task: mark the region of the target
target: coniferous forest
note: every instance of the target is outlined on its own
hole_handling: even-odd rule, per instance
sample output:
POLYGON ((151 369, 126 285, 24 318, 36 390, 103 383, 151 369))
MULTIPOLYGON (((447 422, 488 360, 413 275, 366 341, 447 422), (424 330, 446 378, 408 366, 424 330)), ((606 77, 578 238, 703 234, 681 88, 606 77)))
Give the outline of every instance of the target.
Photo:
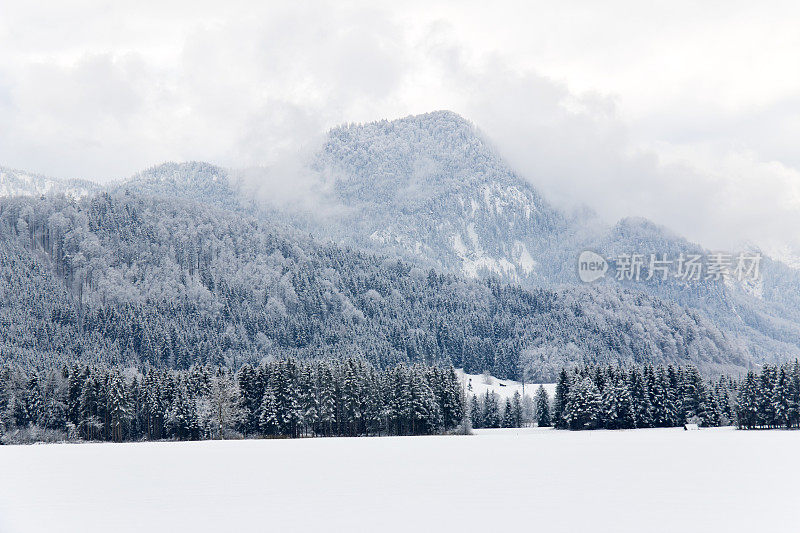
POLYGON ((228 438, 399 435, 424 435, 451 432, 469 432, 470 427, 493 428, 538 425, 574 430, 674 427, 690 423, 711 427, 734 424, 743 429, 768 428, 797 428, 800 424, 800 362, 765 367, 759 372, 750 372, 742 379, 721 378, 706 382, 696 367, 652 366, 637 367, 589 366, 561 370, 552 400, 540 385, 532 397, 515 394, 503 401, 496 393, 469 394, 453 368, 402 364, 381 371, 363 359, 305 361, 289 358, 253 365, 245 364, 235 373, 223 367, 199 366, 181 370, 73 364, 59 369, 31 370, 16 364, 0 366, 0 429, 3 443, 72 440, 100 441, 187 440, 228 438))
POLYGON ((379 369, 402 363, 450 366, 506 378, 552 381, 562 366, 590 363, 697 365, 703 372, 724 373, 742 369, 747 359, 736 343, 697 312, 633 291, 566 289, 526 289, 494 279, 472 280, 334 244, 323 244, 249 214, 181 200, 165 200, 131 193, 105 194, 77 201, 66 197, 12 198, 0 202, 0 358, 34 365, 80 362, 187 369, 196 364, 237 368, 244 363, 258 364, 263 358, 363 357, 379 369))
POLYGON ((573 370, 562 370, 557 381, 551 415, 554 427, 573 430, 592 429, 626 429, 682 426, 687 423, 695 423, 703 427, 734 425, 744 429, 767 428, 797 428, 800 424, 800 361, 778 365, 766 365, 758 372, 750 371, 743 380, 723 376, 714 381, 705 381, 696 367, 648 366, 626 369, 610 366, 588 366, 573 370))
POLYGON ((289 358, 255 366, 244 365, 235 374, 222 367, 197 366, 187 370, 148 369, 142 372, 127 368, 77 364, 59 369, 26 372, 19 367, 5 366, 0 369, 0 426, 6 442, 68 439, 115 441, 157 440, 162 439, 191 440, 218 438, 390 435, 424 435, 454 430, 465 418, 462 387, 453 369, 401 364, 387 370, 378 370, 362 359, 301 361, 289 358))

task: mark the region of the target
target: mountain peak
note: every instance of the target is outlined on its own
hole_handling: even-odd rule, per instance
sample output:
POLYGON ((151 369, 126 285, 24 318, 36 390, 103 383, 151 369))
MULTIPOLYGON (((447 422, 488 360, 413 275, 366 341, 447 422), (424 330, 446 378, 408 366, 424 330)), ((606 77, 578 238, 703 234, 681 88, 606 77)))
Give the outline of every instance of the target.
POLYGON ((115 188, 118 191, 131 190, 148 195, 167 197, 175 197, 228 206, 237 204, 235 192, 231 186, 228 171, 221 167, 203 161, 189 161, 187 162, 168 162, 160 164, 138 173, 115 188))
POLYGON ((169 182, 177 184, 192 185, 211 182, 227 182, 227 174, 225 170, 215 165, 200 161, 189 161, 187 162, 166 162, 149 168, 133 176, 128 182, 165 183, 169 182))

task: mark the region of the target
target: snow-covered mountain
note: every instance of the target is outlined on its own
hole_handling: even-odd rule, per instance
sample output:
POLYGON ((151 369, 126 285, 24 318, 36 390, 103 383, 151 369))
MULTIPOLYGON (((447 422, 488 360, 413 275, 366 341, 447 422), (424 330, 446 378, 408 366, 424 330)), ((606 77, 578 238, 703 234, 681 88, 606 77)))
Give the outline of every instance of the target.
POLYGON ((322 182, 333 180, 335 199, 343 204, 349 214, 338 224, 324 224, 330 237, 344 239, 356 245, 398 255, 474 278, 492 274, 508 280, 545 282, 548 278, 546 256, 552 248, 554 238, 569 228, 568 218, 552 207, 505 164, 478 133, 473 125, 452 112, 436 112, 395 121, 345 126, 332 130, 324 147, 314 164, 322 182))
MULTIPOLYGON (((582 314, 589 309, 604 315, 600 321, 621 320, 635 330, 637 312, 643 320, 663 320, 647 309, 677 305, 691 310, 692 321, 712 325, 726 336, 724 344, 738 362, 744 353, 755 363, 800 356, 800 271, 765 256, 761 262, 762 279, 753 282, 728 279, 702 279, 692 282, 672 277, 637 281, 615 280, 613 273, 589 286, 580 282, 576 271, 578 255, 588 249, 610 258, 629 253, 669 255, 705 254, 706 250, 645 219, 629 218, 613 224, 600 220, 589 208, 569 214, 550 205, 529 181, 510 168, 476 127, 454 113, 442 111, 396 120, 343 126, 333 129, 308 169, 314 191, 325 204, 325 209, 301 209, 274 204, 257 206, 252 193, 259 184, 241 184, 242 173, 200 162, 164 164, 144 171, 124 182, 105 188, 109 193, 184 199, 246 214, 268 223, 295 239, 314 237, 350 247, 404 260, 467 278, 493 277, 528 288, 564 291, 582 314), (635 302, 640 293, 644 308, 635 302)), ((73 182, 62 184, 45 178, 3 170, 3 183, 15 184, 8 191, 50 191, 71 193, 73 182)), ((539 359, 564 357, 554 344, 536 347, 539 359)), ((97 187, 84 183, 83 195, 91 194, 97 187)), ((675 325, 666 322, 657 327, 672 331, 675 325)), ((707 351, 718 355, 720 342, 715 340, 716 347, 707 351)), ((672 350, 667 346, 653 346, 653 350, 672 350)), ((705 349, 695 342, 692 348, 701 352, 705 349)))
POLYGON ((12 169, 0 167, 0 197, 40 196, 51 194, 63 194, 78 199, 91 195, 100 190, 100 186, 89 181, 81 180, 58 180, 39 175, 12 169))
MULTIPOLYGON (((577 259, 582 250, 593 250, 610 259, 621 254, 666 255, 674 260, 681 255, 708 254, 707 250, 647 220, 631 217, 609 225, 588 209, 571 214, 556 209, 539 194, 529 180, 524 179, 505 163, 475 126, 454 113, 442 111, 396 120, 333 128, 314 164, 321 188, 327 188, 344 207, 345 216, 310 225, 315 233, 353 245, 401 257, 469 277, 493 276, 529 287, 554 287, 580 284, 577 274, 577 259)), ((757 361, 800 356, 800 272, 765 256, 761 262, 762 280, 751 281, 729 278, 688 281, 670 276, 667 280, 617 281, 612 274, 598 283, 640 291, 699 310, 744 344, 757 361)))

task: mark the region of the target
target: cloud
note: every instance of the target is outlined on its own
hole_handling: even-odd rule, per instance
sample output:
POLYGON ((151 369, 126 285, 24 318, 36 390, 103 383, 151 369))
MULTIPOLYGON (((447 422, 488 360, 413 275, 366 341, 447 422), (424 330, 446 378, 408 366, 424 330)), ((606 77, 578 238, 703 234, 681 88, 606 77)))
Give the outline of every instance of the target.
MULTIPOLYGON (((784 135, 794 128, 792 113, 800 112, 800 105, 781 103, 781 112, 755 116, 751 113, 731 117, 723 114, 718 120, 697 118, 707 131, 697 134, 682 130, 659 141, 650 141, 621 117, 618 98, 592 92, 581 94, 534 71, 522 71, 509 65, 501 56, 493 55, 476 61, 461 44, 440 37, 430 44, 431 54, 439 62, 459 111, 476 122, 515 170, 534 184, 547 198, 566 209, 586 205, 596 209, 608 222, 629 216, 643 216, 667 226, 690 239, 712 248, 731 249, 754 244, 773 251, 783 245, 800 250, 800 239, 794 229, 800 224, 800 170, 791 164, 795 154, 786 150, 784 135), (777 134, 769 129, 780 123, 777 134)), ((688 116, 680 123, 693 124, 688 116)))
POLYGON ((379 7, 359 2, 302 4, 242 2, 142 2, 133 7, 84 0, 67 6, 17 3, 4 8, 0 34, 0 164, 57 176, 104 180, 123 177, 162 161, 194 159, 248 169, 246 178, 268 196, 295 201, 316 195, 302 166, 330 126, 451 108, 477 123, 518 171, 560 206, 589 205, 610 220, 629 215, 647 216, 709 246, 727 247, 739 240, 800 246, 794 230, 800 222, 797 189, 800 158, 794 145, 800 129, 800 72, 794 66, 800 45, 794 22, 797 6, 779 2, 769 11, 741 2, 698 5, 677 0, 664 7, 628 2, 519 6, 463 2, 432 5, 416 2, 379 7))

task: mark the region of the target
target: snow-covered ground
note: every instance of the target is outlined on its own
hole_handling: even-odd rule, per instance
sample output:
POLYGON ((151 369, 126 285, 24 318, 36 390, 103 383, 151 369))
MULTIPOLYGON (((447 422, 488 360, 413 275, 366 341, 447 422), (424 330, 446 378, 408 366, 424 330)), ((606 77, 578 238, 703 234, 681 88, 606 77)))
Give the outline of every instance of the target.
POLYGON ((596 532, 789 531, 797 527, 797 504, 800 500, 800 432, 715 429, 685 432, 679 429, 573 432, 542 429, 483 430, 472 436, 230 441, 222 442, 0 446, 0 530, 4 533, 70 531, 186 531, 489 531, 596 532))
MULTIPOLYGON (((485 376, 481 374, 466 374, 460 369, 455 370, 459 377, 465 385, 465 392, 469 395, 475 394, 478 396, 484 395, 487 390, 495 392, 503 399, 513 396, 515 392, 519 391, 521 396, 523 395, 523 388, 521 382, 499 379, 492 376, 485 376)), ((524 390, 524 395, 533 398, 540 384, 525 383, 524 390)), ((555 383, 544 385, 552 401, 555 390, 555 383)))

